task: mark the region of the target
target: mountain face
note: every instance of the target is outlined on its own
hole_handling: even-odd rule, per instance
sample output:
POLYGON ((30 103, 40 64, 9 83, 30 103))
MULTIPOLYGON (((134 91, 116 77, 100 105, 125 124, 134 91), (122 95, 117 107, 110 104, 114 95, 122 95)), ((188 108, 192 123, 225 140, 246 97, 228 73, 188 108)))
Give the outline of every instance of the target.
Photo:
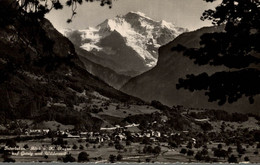
POLYGON ((80 59, 83 63, 86 70, 93 75, 99 78, 108 84, 116 89, 120 89, 124 83, 125 84, 129 79, 130 81, 131 77, 130 76, 122 75, 117 73, 111 69, 103 66, 99 64, 95 63, 88 59, 88 56, 94 56, 92 53, 88 52, 81 48, 76 48, 77 52, 80 59))
POLYGON ((148 101, 154 100, 158 100, 165 104, 169 106, 178 105, 183 105, 191 107, 206 108, 220 109, 227 110, 231 112, 247 112, 258 113, 260 106, 259 100, 260 98, 259 96, 255 98, 256 100, 254 104, 249 104, 249 101, 247 99, 243 98, 232 104, 226 104, 222 106, 218 106, 216 102, 210 103, 208 102, 208 98, 205 96, 203 91, 196 91, 192 92, 183 89, 177 90, 176 87, 179 78, 184 78, 188 74, 194 74, 196 75, 205 72, 212 74, 217 71, 227 70, 227 68, 223 67, 199 66, 194 64, 192 60, 187 57, 183 56, 183 52, 172 51, 171 49, 179 44, 183 45, 189 48, 194 48, 199 47, 200 37, 202 34, 207 33, 222 31, 224 27, 206 27, 195 31, 182 34, 175 39, 167 45, 163 46, 159 49, 159 57, 158 61, 157 66, 147 72, 140 75, 132 79, 121 88, 122 91, 134 96, 141 98, 148 101))
POLYGON ((27 119, 32 120, 37 123, 44 121, 56 121, 66 125, 74 125, 78 128, 93 130, 98 129, 105 121, 107 117, 99 117, 97 113, 94 117, 92 112, 97 110, 101 111, 102 107, 99 103, 136 104, 142 105, 144 102, 137 98, 128 95, 116 90, 105 83, 85 70, 85 65, 81 62, 80 58, 75 51, 73 44, 65 37, 56 30, 49 21, 45 19, 41 20, 37 19, 30 15, 23 14, 13 6, 5 3, 6 14, 13 13, 7 18, 1 18, 0 31, 0 124, 6 124, 17 119, 27 119))
POLYGON ((182 33, 187 31, 187 29, 177 27, 165 21, 155 21, 147 17, 143 13, 137 12, 130 12, 123 16, 118 16, 112 19, 108 19, 94 28, 92 27, 82 30, 77 30, 65 29, 62 33, 70 39, 76 46, 81 48, 94 54, 94 57, 87 56, 88 59, 96 63, 109 68, 120 74, 124 74, 130 76, 135 76, 152 68, 156 65, 158 57, 158 48, 167 43, 182 33))

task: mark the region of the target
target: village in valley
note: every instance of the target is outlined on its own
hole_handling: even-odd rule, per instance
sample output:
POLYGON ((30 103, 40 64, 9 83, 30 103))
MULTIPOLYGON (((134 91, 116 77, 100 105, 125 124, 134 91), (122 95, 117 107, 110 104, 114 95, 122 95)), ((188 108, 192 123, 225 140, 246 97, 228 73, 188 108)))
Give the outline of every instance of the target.
MULTIPOLYGON (((194 117, 193 122, 192 129, 174 130, 169 127, 168 119, 162 114, 155 112, 150 119, 141 120, 140 123, 132 123, 124 122, 127 124, 102 127, 97 131, 81 131, 67 127, 56 122, 48 122, 56 127, 48 128, 34 128, 20 129, 19 135, 15 135, 15 131, 10 131, 8 135, 0 136, 2 161, 13 162, 11 161, 26 162, 36 161, 43 162, 112 162, 172 162, 235 162, 260 162, 258 154, 260 147, 259 139, 260 135, 259 122, 259 118, 253 115, 249 116, 245 115, 240 116, 248 116, 242 121, 224 121, 214 120, 208 116, 207 118, 200 118, 211 112, 186 109, 181 113, 188 118, 194 117)), ((235 119, 240 119, 236 115, 235 119)), ((140 117, 134 116, 138 119, 140 117)))
MULTIPOLYGON (((157 162, 228 162, 232 163, 245 162, 260 162, 259 152, 260 148, 260 117, 255 114, 232 113, 222 110, 184 107, 180 105, 169 107, 155 100, 149 103, 138 100, 121 102, 115 99, 107 97, 98 92, 89 89, 85 89, 79 85, 75 84, 74 86, 66 87, 66 92, 73 93, 72 97, 64 97, 63 93, 54 89, 50 92, 63 96, 60 98, 46 98, 47 104, 43 107, 41 111, 36 111, 31 107, 25 107, 25 113, 18 114, 15 120, 4 118, 0 128, 0 162, 91 162, 104 163, 108 162, 112 163, 117 162, 146 162, 150 163, 157 162), (22 117, 18 118, 20 114, 22 117)), ((33 75, 30 73, 22 73, 21 71, 22 76, 33 75)), ((42 79, 36 81, 43 81, 42 79)))

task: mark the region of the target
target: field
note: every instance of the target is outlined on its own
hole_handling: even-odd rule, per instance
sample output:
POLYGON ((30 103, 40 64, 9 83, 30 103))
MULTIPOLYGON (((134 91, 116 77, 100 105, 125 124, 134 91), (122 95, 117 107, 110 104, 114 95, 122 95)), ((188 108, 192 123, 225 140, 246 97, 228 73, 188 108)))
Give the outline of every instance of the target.
MULTIPOLYGON (((127 147, 124 142, 120 142, 124 145, 124 149, 120 150, 115 149, 115 146, 110 146, 108 142, 101 143, 95 144, 88 143, 83 140, 67 138, 63 139, 69 142, 68 143, 67 147, 71 148, 67 151, 61 151, 53 150, 59 153, 68 153, 72 156, 77 159, 80 152, 87 152, 89 155, 89 162, 109 162, 110 155, 122 155, 122 160, 119 162, 168 162, 172 163, 177 162, 200 162, 194 158, 194 155, 203 148, 191 148, 194 152, 193 156, 187 156, 187 154, 181 154, 180 152, 182 148, 188 149, 185 144, 178 148, 169 148, 167 143, 159 143, 157 142, 151 146, 155 146, 159 145, 161 149, 160 154, 148 154, 143 153, 144 144, 137 143, 133 143, 127 147), (73 148, 73 144, 77 146, 77 148, 73 148), (81 145, 84 148, 80 148, 81 145)), ((58 155, 51 156, 49 154, 47 158, 44 154, 37 156, 28 156, 14 155, 10 156, 18 162, 51 162, 62 161, 62 155, 58 156, 58 155)), ((46 138, 44 139, 35 141, 33 140, 22 142, 17 143, 18 146, 22 147, 27 144, 29 148, 34 147, 39 147, 43 148, 56 147, 53 145, 51 145, 51 138, 46 138)), ((244 157, 247 156, 252 163, 260 162, 260 157, 255 155, 254 153, 257 149, 256 148, 256 144, 250 146, 243 146, 246 150, 245 154, 240 157, 242 158, 237 157, 239 162, 244 162, 244 157)), ((207 145, 209 154, 208 155, 216 161, 219 162, 227 162, 227 158, 219 158, 215 157, 213 153, 212 148, 216 148, 220 143, 211 143, 207 145)), ((236 150, 236 146, 232 145, 228 146, 222 143, 223 149, 227 150, 229 146, 233 150, 231 154, 238 155, 236 150)), ((39 151, 31 151, 27 148, 26 152, 41 152, 39 151)), ((3 161, 1 157, 1 161, 3 161)))

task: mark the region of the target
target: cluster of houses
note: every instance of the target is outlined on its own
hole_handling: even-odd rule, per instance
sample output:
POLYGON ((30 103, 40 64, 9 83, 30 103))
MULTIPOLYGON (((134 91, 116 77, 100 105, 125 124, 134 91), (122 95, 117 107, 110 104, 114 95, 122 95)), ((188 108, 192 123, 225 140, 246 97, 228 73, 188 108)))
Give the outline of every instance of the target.
MULTIPOLYGON (((134 123, 121 127, 123 126, 116 125, 112 127, 106 128, 101 128, 99 132, 79 132, 68 130, 56 130, 54 134, 59 135, 66 137, 67 138, 76 138, 87 139, 91 142, 100 142, 109 141, 115 139, 119 139, 117 140, 123 141, 127 139, 125 132, 124 134, 125 131, 130 129, 134 129, 136 131, 130 131, 133 138, 141 138, 145 137, 150 138, 150 140, 156 141, 156 139, 162 137, 161 132, 152 130, 148 130, 144 132, 141 132, 138 128, 140 124, 136 124, 134 123)), ((25 135, 31 136, 40 135, 46 135, 52 130, 48 129, 29 129, 25 131, 25 135)))
MULTIPOLYGON (((186 134, 190 132, 188 131, 169 133, 163 133, 157 130, 150 129, 143 131, 142 132, 139 128, 140 124, 137 124, 134 123, 123 126, 117 125, 110 127, 101 127, 99 132, 88 132, 69 130, 60 130, 58 129, 54 132, 49 129, 30 129, 26 130, 25 134, 30 136, 41 135, 46 135, 50 132, 55 134, 58 136, 62 136, 66 138, 68 138, 83 139, 91 143, 97 143, 108 142, 117 140, 121 141, 125 141, 128 139, 129 135, 130 137, 139 141, 145 138, 150 140, 151 142, 155 142, 160 141, 160 138, 164 140, 174 135, 186 134)), ((158 122, 154 121, 154 122, 150 124, 155 124, 158 122)), ((197 142, 193 140, 193 144, 197 142)))
POLYGON ((50 131, 50 129, 29 129, 25 130, 24 134, 25 132, 25 135, 45 135, 49 133, 50 131))

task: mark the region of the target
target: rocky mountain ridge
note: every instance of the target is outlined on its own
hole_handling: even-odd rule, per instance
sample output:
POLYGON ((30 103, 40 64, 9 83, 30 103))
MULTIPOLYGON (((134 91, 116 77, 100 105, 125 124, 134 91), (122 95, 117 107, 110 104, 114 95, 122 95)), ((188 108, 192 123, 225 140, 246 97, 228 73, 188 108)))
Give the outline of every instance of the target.
POLYGON ((128 14, 119 16, 112 19, 108 19, 95 27, 91 27, 81 30, 64 29, 62 33, 70 39, 75 45, 92 53, 97 57, 91 59, 94 62, 103 66, 110 68, 118 73, 130 76, 135 76, 150 69, 156 65, 158 56, 158 48, 163 45, 169 42, 180 34, 187 31, 187 29, 174 26, 173 24, 165 21, 155 21, 139 12, 129 12, 128 14), (97 58, 100 60, 95 60, 97 58))

